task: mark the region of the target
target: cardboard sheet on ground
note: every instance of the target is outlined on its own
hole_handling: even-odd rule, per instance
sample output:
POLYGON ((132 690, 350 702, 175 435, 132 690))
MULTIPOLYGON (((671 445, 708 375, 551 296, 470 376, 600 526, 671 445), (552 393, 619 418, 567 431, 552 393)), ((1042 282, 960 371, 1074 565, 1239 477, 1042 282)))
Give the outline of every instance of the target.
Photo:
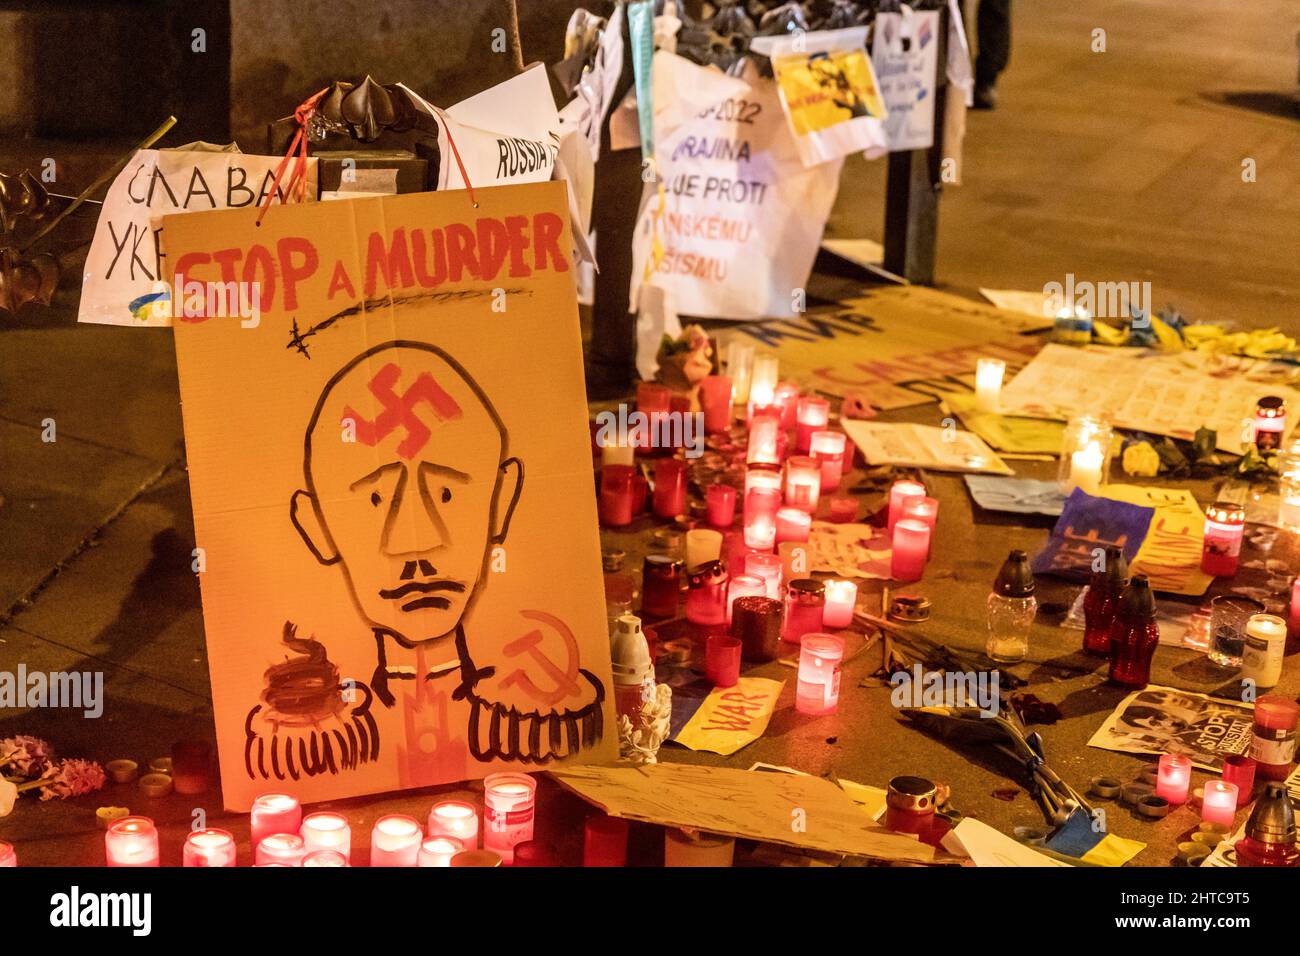
POLYGON ((306 802, 462 780, 507 767, 525 770, 563 759, 612 759, 616 751, 595 505, 590 476, 579 328, 568 250, 565 185, 554 182, 476 190, 477 209, 463 190, 273 209, 257 229, 251 210, 167 217, 166 252, 189 283, 219 279, 217 261, 248 263, 263 282, 259 325, 219 318, 176 324, 175 335, 197 543, 204 558, 201 586, 224 795, 227 807, 244 811, 258 792, 286 790, 306 802))
POLYGON ((715 687, 671 740, 690 749, 728 755, 732 754, 761 737, 766 728, 784 685, 783 681, 752 677, 741 677, 736 685, 727 688, 715 687))
POLYGON ((1088 742, 1089 746, 1111 751, 1154 756, 1171 753, 1189 756, 1194 766, 1219 773, 1224 755, 1249 753, 1253 734, 1253 705, 1153 684, 1128 695, 1104 721, 1088 742))
POLYGON ((950 428, 912 424, 854 420, 843 420, 842 427, 870 465, 902 465, 945 471, 1010 475, 1014 472, 980 437, 971 432, 950 428))
MULTIPOLYGON (((1192 352, 1169 355, 1129 348, 1077 347, 1049 344, 1004 387, 1001 398, 1002 413, 1065 420, 1082 414, 1107 417, 1114 426, 1191 440, 1202 425, 1216 431, 1218 449, 1232 454, 1241 452, 1243 430, 1253 415, 1257 399, 1266 395, 1281 395, 1291 408, 1300 407, 1300 391, 1281 382, 1282 377, 1296 372, 1279 364, 1235 357, 1227 359, 1192 352)), ((1291 431, 1296 416, 1288 416, 1291 431)))
POLYGON ((889 579, 891 575, 891 551, 888 536, 883 530, 864 523, 836 523, 825 521, 814 521, 811 526, 808 544, 808 572, 831 572, 839 577, 889 579))
POLYGON ((816 391, 840 397, 852 390, 880 409, 904 408, 933 401, 938 389, 969 386, 961 377, 973 374, 978 357, 1002 358, 1010 370, 1023 366, 1042 346, 1036 339, 1017 334, 1041 325, 1023 314, 998 310, 985 304, 918 286, 887 286, 839 303, 836 307, 792 317, 744 324, 719 333, 723 343, 737 336, 779 353, 782 377, 798 380, 816 391))
MULTIPOLYGON (((274 175, 283 157, 250 155, 208 144, 195 144, 179 149, 139 149, 108 188, 86 260, 77 322, 110 325, 160 327, 171 325, 174 312, 166 290, 173 277, 159 247, 157 217, 178 212, 257 207, 272 190, 274 175)), ((317 159, 307 160, 305 199, 314 202, 317 194, 317 159)), ((284 193, 280 186, 272 203, 280 203, 284 193)))
POLYGON ((928 862, 934 857, 934 849, 914 839, 887 831, 869 821, 854 800, 831 781, 812 776, 666 763, 636 767, 577 767, 551 771, 554 779, 606 813, 628 819, 834 853, 893 861, 928 862), (802 810, 806 828, 791 827, 795 810, 802 810))

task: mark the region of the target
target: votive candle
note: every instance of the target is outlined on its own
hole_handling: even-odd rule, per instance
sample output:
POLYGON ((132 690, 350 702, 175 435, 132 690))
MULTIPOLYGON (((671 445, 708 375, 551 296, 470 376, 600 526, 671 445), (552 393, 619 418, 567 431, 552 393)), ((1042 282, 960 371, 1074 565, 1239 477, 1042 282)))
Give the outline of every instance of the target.
POLYGON ((1289 629, 1292 636, 1300 637, 1300 576, 1297 576, 1292 586, 1290 603, 1289 624, 1289 629))
POLYGON ((851 523, 856 520, 859 506, 857 499, 851 496, 837 496, 831 498, 829 503, 830 521, 834 523, 851 523))
POLYGON ((767 597, 767 590, 765 581, 757 575, 749 574, 740 574, 731 577, 728 586, 726 620, 728 625, 732 622, 734 602, 741 597, 754 596, 767 597))
POLYGON ((142 816, 130 816, 118 820, 109 827, 105 835, 106 866, 111 867, 128 867, 139 868, 160 866, 159 839, 158 833, 152 820, 142 816))
POLYGON ((1241 505, 1228 502, 1218 502, 1207 508, 1206 514, 1201 569, 1204 573, 1217 577, 1230 577, 1236 574, 1244 534, 1245 512, 1241 505))
POLYGON ((208 828, 190 832, 187 836, 182 853, 183 867, 213 867, 224 868, 236 866, 236 845, 233 835, 225 830, 208 828))
POLYGON ((821 472, 819 462, 808 456, 792 456, 785 462, 784 491, 785 505, 813 514, 816 510, 820 496, 821 472))
POLYGON ((891 577, 898 582, 910 582, 919 580, 922 576, 929 551, 930 539, 930 529, 924 522, 913 519, 900 519, 893 530, 891 565, 891 577))
POLYGON ((335 850, 350 860, 351 846, 351 831, 346 817, 338 813, 323 811, 310 814, 304 817, 299 832, 309 853, 318 850, 335 850))
POLYGON ((688 587, 686 599, 685 615, 689 623, 705 626, 722 625, 726 621, 728 572, 720 560, 706 563, 688 571, 687 577, 688 587))
POLYGON ((390 814, 379 818, 372 829, 370 867, 417 867, 419 850, 424 837, 420 823, 412 817, 399 814, 390 814))
POLYGON ((900 480, 893 483, 890 490, 887 525, 888 531, 892 533, 897 522, 905 517, 903 509, 910 499, 917 498, 925 498, 926 490, 924 486, 918 482, 909 480, 900 480))
POLYGON ((466 849, 460 840, 450 836, 440 835, 425 839, 420 846, 417 861, 418 867, 450 867, 452 857, 466 849))
POLYGON ((8 868, 17 867, 17 857, 16 852, 11 844, 0 841, 0 868, 8 868))
POLYGON ((805 542, 809 539, 811 524, 811 515, 805 511, 794 507, 783 507, 778 510, 776 517, 776 542, 805 542))
POLYGON ((938 499, 924 496, 907 498, 903 505, 903 512, 901 517, 911 519, 919 520, 926 524, 931 530, 931 538, 932 542, 939 506, 938 499))
MULTIPOLYGON (((337 851, 325 849, 309 852, 302 858, 301 868, 346 868, 350 866, 349 859, 337 851)), ((279 864, 267 864, 271 865, 281 865, 279 864)))
POLYGON ((607 527, 622 527, 631 523, 637 510, 635 496, 636 469, 630 464, 607 464, 601 469, 598 514, 600 523, 607 527))
POLYGON ((810 440, 810 455, 819 463, 821 482, 820 492, 824 494, 837 489, 841 481, 845 463, 846 436, 841 432, 827 430, 814 432, 810 440))
POLYGON ((712 634, 707 638, 705 656, 705 677, 717 687, 726 688, 734 686, 738 682, 742 652, 742 641, 725 634, 712 634))
POLYGON ((687 570, 712 561, 720 560, 723 537, 720 532, 708 529, 694 529, 687 532, 685 536, 686 564, 687 570))
POLYGON ((775 546, 777 513, 780 508, 781 493, 774 489, 757 487, 748 492, 745 499, 744 518, 744 539, 746 546, 760 550, 770 550, 775 546))
POLYGON ((1264 396, 1258 400, 1254 418, 1253 441, 1259 451, 1265 453, 1275 451, 1281 447, 1286 423, 1286 404, 1284 399, 1278 396, 1264 396))
POLYGON ((655 469, 655 484, 653 500, 653 509, 656 516, 663 519, 672 519, 684 514, 686 507, 687 465, 683 459, 668 458, 659 461, 655 469))
POLYGON ((1171 806, 1181 805, 1187 801, 1190 786, 1192 765, 1189 757, 1178 754, 1164 754, 1159 759, 1156 788, 1156 795, 1165 798, 1171 806))
POLYGON ((781 636, 782 640, 789 643, 800 643, 806 634, 818 632, 822 626, 825 597, 825 588, 822 582, 814 579, 801 578, 792 580, 786 590, 785 613, 781 636))
POLYGON ((777 355, 771 353, 755 354, 753 361, 748 400, 751 405, 771 405, 774 400, 779 370, 777 355))
POLYGON ((478 810, 474 804, 460 800, 446 800, 434 804, 430 811, 427 826, 428 837, 445 836, 452 837, 458 840, 468 849, 478 848, 479 823, 478 810))
POLYGON ((764 581, 767 598, 780 599, 782 576, 782 565, 780 557, 774 554, 766 552, 749 553, 744 560, 745 574, 759 577, 764 581))
POLYGON ((712 527, 722 529, 729 528, 734 522, 736 503, 736 489, 730 485, 720 483, 711 485, 706 489, 706 513, 708 522, 712 527))
POLYGON ((272 863, 276 863, 293 867, 299 867, 307 851, 302 837, 296 833, 275 833, 267 836, 258 843, 255 849, 255 864, 259 866, 272 863))
POLYGON ((747 452, 747 463, 751 465, 777 465, 780 461, 778 446, 778 436, 780 432, 780 419, 776 415, 764 413, 756 416, 750 421, 747 452))
POLYGON ((1000 409, 1000 397, 1006 366, 1005 361, 989 358, 980 358, 976 365, 976 409, 983 412, 997 413, 1000 409))
POLYGON ((733 381, 733 401, 737 404, 745 404, 749 397, 755 350, 753 344, 733 340, 728 343, 727 352, 726 373, 733 381))
POLYGON ((1095 495, 1099 492, 1103 477, 1102 472, 1105 455, 1104 451, 1098 443, 1091 443, 1082 449, 1071 453, 1070 473, 1068 483, 1070 493, 1077 487, 1088 494, 1095 495))
POLYGON ((781 492, 783 487, 783 481, 781 472, 775 469, 759 467, 759 468, 748 468, 745 474, 744 493, 747 497, 749 492, 756 488, 769 488, 781 492))
POLYGON ((254 801, 250 811, 250 831, 251 843, 255 848, 267 836, 278 833, 298 833, 302 819, 301 805, 297 798, 283 793, 269 793, 258 796, 254 801))
POLYGON ((1202 821, 1220 824, 1230 829, 1233 824, 1238 802, 1239 791, 1235 784, 1221 780, 1210 780, 1204 785, 1202 801, 1202 821))
POLYGON ((832 580, 825 583, 825 605, 823 611, 823 626, 838 629, 848 627, 852 622, 858 591, 857 583, 845 580, 832 580))
POLYGON ((823 633, 806 633, 801 643, 796 695, 796 710, 804 715, 817 716, 834 713, 837 708, 840 690, 840 667, 844 652, 844 641, 839 636, 823 633))
POLYGON ((517 773, 496 773, 485 777, 484 848, 496 852, 507 866, 513 863, 513 850, 517 843, 533 839, 536 791, 536 782, 530 775, 517 773))
POLYGON ((1224 780, 1237 786, 1239 799, 1243 797, 1248 803, 1253 793, 1256 768, 1256 762, 1252 757, 1241 754, 1231 754, 1224 757, 1221 775, 1224 780))
POLYGON ((730 426, 733 401, 733 383, 731 377, 719 375, 710 375, 701 380, 699 388, 699 396, 705 431, 712 434, 727 432, 730 426))
POLYGON ((774 393, 774 405, 780 410, 781 430, 786 431, 796 428, 799 396, 799 389, 797 385, 791 382, 779 382, 774 393))
POLYGON ((601 456, 601 464, 602 470, 611 466, 618 466, 629 467, 633 466, 635 458, 635 449, 629 444, 619 444, 613 441, 600 444, 601 456))
POLYGON ((585 833, 583 867, 622 867, 626 865, 629 829, 627 820, 598 813, 587 816, 584 829, 585 833))
POLYGON ((826 430, 829 420, 829 401, 815 396, 803 396, 798 403, 795 451, 801 455, 807 455, 811 449, 811 439, 814 432, 826 430))

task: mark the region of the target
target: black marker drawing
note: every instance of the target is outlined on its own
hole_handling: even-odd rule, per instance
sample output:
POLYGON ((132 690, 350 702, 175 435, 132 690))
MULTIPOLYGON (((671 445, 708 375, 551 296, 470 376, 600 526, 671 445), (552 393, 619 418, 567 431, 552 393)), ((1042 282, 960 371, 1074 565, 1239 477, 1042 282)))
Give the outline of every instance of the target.
POLYGON ((396 340, 371 347, 344 365, 325 385, 306 429, 303 469, 305 488, 292 495, 289 517, 316 561, 339 568, 358 614, 374 635, 377 664, 370 684, 376 698, 389 709, 399 704, 396 682, 411 681, 416 692, 402 697, 409 728, 413 711, 426 709, 436 680, 459 674, 450 698, 470 703, 466 732, 469 755, 480 761, 501 758, 539 763, 578 752, 601 739, 604 687, 589 671, 578 667, 577 644, 563 622, 543 612, 520 610, 534 630, 507 644, 496 660, 477 659, 466 621, 488 584, 493 549, 505 541, 523 489, 524 463, 510 452, 508 431, 489 398, 464 367, 443 350, 422 341, 396 340), (540 652, 543 635, 569 653, 558 663, 540 652), (533 701, 533 710, 514 706, 521 696, 533 701), (392 666, 396 655, 417 665, 392 666))

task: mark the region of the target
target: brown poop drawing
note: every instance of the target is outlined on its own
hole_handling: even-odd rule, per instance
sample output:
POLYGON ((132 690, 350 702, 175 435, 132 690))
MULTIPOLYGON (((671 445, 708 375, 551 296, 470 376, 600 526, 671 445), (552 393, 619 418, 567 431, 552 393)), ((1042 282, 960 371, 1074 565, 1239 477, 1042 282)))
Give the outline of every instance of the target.
POLYGON ((261 701, 251 709, 246 719, 245 769, 251 779, 295 780, 327 773, 335 774, 378 759, 380 741, 377 726, 370 710, 373 692, 361 681, 341 681, 338 669, 328 658, 325 647, 313 638, 297 638, 296 625, 286 620, 282 642, 298 655, 267 668, 261 701))

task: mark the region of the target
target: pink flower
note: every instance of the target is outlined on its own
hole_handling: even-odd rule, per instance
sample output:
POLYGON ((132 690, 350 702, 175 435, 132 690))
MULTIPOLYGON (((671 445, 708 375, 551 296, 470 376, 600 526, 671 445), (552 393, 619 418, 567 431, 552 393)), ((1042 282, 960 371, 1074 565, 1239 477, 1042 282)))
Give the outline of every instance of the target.
POLYGON ((78 759, 64 759, 46 770, 41 779, 41 801, 79 796, 102 789, 106 781, 105 772, 96 761, 78 759))
POLYGON ((53 748, 45 741, 33 736, 19 735, 14 737, 0 739, 0 766, 12 765, 20 776, 30 777, 42 775, 51 764, 54 758, 53 748))

